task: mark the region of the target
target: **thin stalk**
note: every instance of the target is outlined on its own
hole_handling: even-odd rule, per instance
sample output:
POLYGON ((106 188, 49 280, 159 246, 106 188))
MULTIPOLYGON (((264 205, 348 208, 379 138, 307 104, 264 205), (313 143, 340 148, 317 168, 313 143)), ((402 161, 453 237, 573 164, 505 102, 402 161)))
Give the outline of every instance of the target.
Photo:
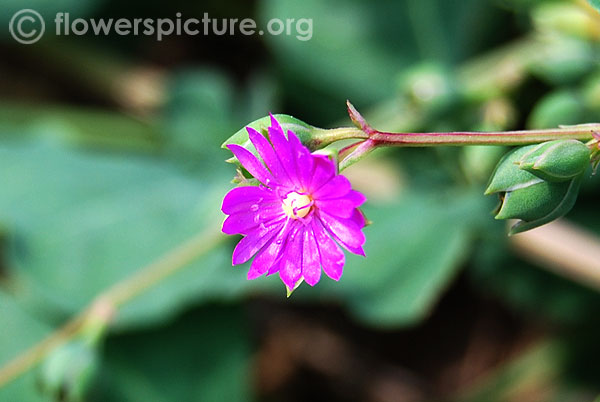
POLYGON ((454 132, 400 133, 383 132, 372 128, 348 100, 347 102, 348 114, 359 131, 365 133, 354 138, 364 140, 348 146, 340 151, 340 157, 339 170, 341 171, 362 158, 377 148, 394 146, 401 147, 461 146, 472 145, 505 145, 505 146, 534 144, 559 139, 571 139, 586 141, 597 138, 600 131, 600 123, 585 124, 548 129, 481 132, 477 131, 473 132, 462 131, 454 132), (363 139, 366 133, 367 139, 363 139))
POLYGON ((370 134, 369 139, 375 142, 375 146, 392 146, 415 147, 440 146, 442 145, 453 146, 476 145, 525 145, 560 139, 574 139, 582 141, 593 139, 593 133, 600 131, 600 124, 594 124, 551 129, 510 131, 488 132, 442 132, 420 133, 394 133, 380 132, 375 130, 370 134))
POLYGON ((104 321, 108 325, 113 312, 121 306, 156 285, 169 276, 177 272, 205 253, 224 241, 225 237, 211 225, 211 229, 197 235, 169 252, 154 262, 142 268, 131 276, 101 292, 87 308, 37 344, 28 349, 0 368, 0 388, 30 369, 48 355, 51 351, 75 337, 85 329, 88 322, 104 321))

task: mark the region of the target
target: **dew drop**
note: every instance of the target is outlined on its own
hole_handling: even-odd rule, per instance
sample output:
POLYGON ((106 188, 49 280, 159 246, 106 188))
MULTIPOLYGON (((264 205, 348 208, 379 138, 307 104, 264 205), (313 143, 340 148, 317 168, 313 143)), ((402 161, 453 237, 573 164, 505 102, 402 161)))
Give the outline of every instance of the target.
POLYGON ((276 242, 276 244, 281 245, 282 243, 282 239, 277 239, 276 242))
POLYGON ((254 223, 259 223, 261 219, 261 218, 260 214, 256 214, 253 219, 254 223))
POLYGON ((259 207, 259 205, 258 204, 254 204, 252 205, 251 205, 250 209, 253 213, 254 212, 258 211, 259 207))

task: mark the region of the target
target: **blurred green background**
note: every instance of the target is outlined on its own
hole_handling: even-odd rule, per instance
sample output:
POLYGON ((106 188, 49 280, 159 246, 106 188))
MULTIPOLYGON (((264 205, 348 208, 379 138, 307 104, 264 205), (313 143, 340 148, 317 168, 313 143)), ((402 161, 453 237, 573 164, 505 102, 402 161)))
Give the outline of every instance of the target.
MULTIPOLYGON (((219 144, 247 123, 271 112, 290 114, 321 128, 349 125, 344 102, 349 98, 377 129, 401 131, 524 129, 600 121, 600 15, 584 1, 482 0, 326 1, 302 0, 126 2, 111 0, 2 0, 0 44, 0 368, 83 309, 101 293, 200 232, 218 229, 222 217, 219 206, 235 172, 219 144), (55 35, 54 15, 67 11, 72 18, 172 18, 180 11, 183 18, 255 18, 260 29, 272 18, 311 18, 313 35, 305 42, 292 35, 171 35, 158 42, 154 36, 55 35), (13 14, 24 7, 36 10, 46 19, 46 33, 38 43, 22 46, 11 37, 7 27, 13 14)), ((533 253, 516 240, 509 243, 504 224, 491 218, 496 199, 483 196, 486 180, 505 148, 452 148, 384 150, 347 171, 354 185, 370 198, 363 211, 374 224, 365 229, 367 259, 350 256, 339 284, 324 277, 315 289, 303 284, 288 300, 278 278, 245 279, 247 267, 230 267, 234 236, 119 309, 107 332, 92 348, 72 342, 0 390, 0 401, 17 402, 64 400, 109 401, 591 401, 600 393, 599 283, 567 279, 574 268, 588 272, 593 266, 571 267, 554 249, 533 253)), ((597 247, 600 228, 598 179, 589 174, 569 221, 597 247)), ((559 227, 550 236, 567 236, 559 227)))

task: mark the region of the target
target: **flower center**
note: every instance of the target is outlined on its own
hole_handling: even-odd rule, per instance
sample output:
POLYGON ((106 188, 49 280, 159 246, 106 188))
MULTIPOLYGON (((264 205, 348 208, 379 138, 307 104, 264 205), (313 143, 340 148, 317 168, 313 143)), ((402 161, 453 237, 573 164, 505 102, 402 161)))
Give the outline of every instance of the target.
POLYGON ((306 216, 310 211, 313 201, 308 195, 300 193, 294 192, 290 192, 283 201, 282 206, 284 213, 289 217, 295 219, 302 218, 306 216))

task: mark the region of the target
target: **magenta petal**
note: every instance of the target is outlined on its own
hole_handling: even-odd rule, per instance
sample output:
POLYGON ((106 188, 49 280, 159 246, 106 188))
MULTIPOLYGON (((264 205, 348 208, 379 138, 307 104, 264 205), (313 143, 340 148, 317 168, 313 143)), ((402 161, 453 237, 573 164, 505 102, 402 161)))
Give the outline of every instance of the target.
POLYGON ((265 274, 266 272, 267 271, 262 271, 263 268, 268 269, 268 266, 263 265, 255 264, 256 258, 255 258, 252 263, 250 268, 247 274, 247 278, 248 280, 252 280, 257 278, 265 274))
POLYGON ((224 198, 221 209, 226 214, 232 214, 247 211, 251 209, 257 209, 263 206, 270 206, 280 202, 272 190, 259 186, 244 186, 242 187, 237 187, 229 191, 224 198))
POLYGON ((319 217, 324 226, 342 245, 347 247, 349 250, 354 249, 359 249, 365 243, 365 237, 360 228, 355 222, 350 219, 337 218, 323 211, 319 211, 319 217))
MULTIPOLYGON (((280 254, 280 256, 279 257, 269 269, 267 273, 267 276, 269 276, 273 274, 278 273, 280 269, 282 259, 280 254)), ((281 253, 283 253, 283 249, 282 248, 281 253)))
POLYGON ((301 225, 297 225, 293 232, 289 234, 287 243, 281 262, 279 273, 280 277, 284 283, 289 289, 293 289, 302 275, 302 258, 304 234, 304 229, 301 225))
MULTIPOLYGON (((274 265, 278 258, 279 258, 282 247, 282 243, 277 243, 277 235, 274 240, 260 251, 254 259, 252 263, 249 271, 247 276, 249 280, 254 279, 259 276, 263 275, 268 272, 270 268, 274 265)), ((286 230, 285 228, 281 230, 286 230)))
POLYGON ((352 189, 349 193, 344 196, 344 200, 345 199, 352 201, 356 208, 362 205, 367 199, 363 194, 358 191, 352 189))
POLYGON ((304 239, 302 259, 302 275, 307 283, 313 287, 320 280, 321 272, 321 267, 318 248, 312 228, 309 226, 304 231, 304 239))
POLYGON ((255 212, 244 212, 230 215, 225 220, 222 226, 222 231, 227 234, 249 234, 253 231, 259 230, 261 224, 263 230, 276 223, 285 220, 286 216, 280 205, 276 205, 270 208, 264 207, 255 212))
POLYGON ((312 179, 314 159, 310 152, 300 141, 296 134, 291 131, 288 131, 288 140, 291 146, 292 151, 295 157, 296 167, 298 174, 299 183, 302 190, 308 190, 312 179))
POLYGON ((248 132, 250 140, 258 152, 260 156, 275 178, 279 183, 291 186, 291 181, 279 160, 279 159, 271 145, 267 139, 257 131, 250 127, 246 127, 248 132))
POLYGON ((277 254, 274 259, 274 263, 270 266, 268 270, 267 275, 271 275, 279 271, 280 267, 281 260, 288 243, 288 239, 289 235, 296 227, 295 221, 289 218, 281 231, 277 235, 273 240, 273 243, 277 246, 276 250, 277 254))
POLYGON ((313 155, 314 170, 312 174, 313 176, 308 190, 312 193, 321 188, 325 184, 334 178, 336 173, 336 169, 334 164, 327 156, 321 155, 313 155))
POLYGON ((352 253, 358 255, 365 257, 366 255, 366 254, 363 247, 362 246, 358 247, 351 247, 347 245, 342 244, 342 246, 352 253))
POLYGON ((343 198, 339 198, 337 199, 321 200, 317 200, 316 203, 317 208, 321 211, 323 211, 331 215, 342 218, 351 218, 355 209, 356 209, 355 203, 350 200, 343 198))
MULTIPOLYGON (((340 198, 333 198, 317 199, 315 203, 318 209, 324 211, 329 214, 338 217, 347 219, 352 218, 356 211, 357 207, 361 205, 366 201, 366 197, 361 193, 352 189, 348 194, 340 198)), ((364 218, 362 223, 355 222, 360 227, 364 227, 364 218)))
MULTIPOLYGON (((223 200, 222 211, 228 215, 223 224, 223 232, 230 234, 241 234, 246 236, 236 245, 232 258, 233 265, 244 263, 255 256, 248 272, 248 279, 277 273, 290 291, 303 279, 312 287, 320 281, 322 268, 326 275, 338 281, 343 271, 345 256, 341 246, 354 253, 364 255, 363 245, 366 240, 361 230, 367 222, 358 208, 366 199, 360 192, 352 190, 349 181, 337 173, 335 163, 324 155, 312 155, 294 132, 288 130, 287 137, 275 117, 271 116, 271 126, 268 130, 270 141, 252 128, 247 128, 250 139, 262 161, 246 149, 234 144, 228 146, 244 167, 258 180, 266 185, 261 187, 241 187, 230 191, 223 200), (290 192, 308 195, 313 202, 301 207, 313 208, 308 215, 294 219, 287 216, 282 206, 290 192)), ((308 203, 304 198, 290 198, 296 202, 308 203)))
POLYGON ((311 223, 312 228, 319 251, 320 258, 323 269, 328 276, 336 281, 339 280, 343 272, 343 268, 345 261, 345 257, 343 252, 337 244, 331 239, 318 219, 313 219, 311 223))
POLYGON ((280 225, 274 225, 265 233, 254 232, 242 238, 233 251, 232 261, 233 265, 238 265, 246 262, 274 237, 277 232, 285 224, 281 223, 280 225))
POLYGON ((283 133, 283 130, 279 123, 273 115, 274 114, 269 113, 271 123, 271 127, 283 133))
POLYGON ((281 228, 277 235, 272 239, 270 243, 261 250, 252 262, 250 270, 248 273, 248 279, 253 279, 266 273, 269 275, 278 271, 279 268, 278 264, 285 244, 285 240, 291 228, 289 219, 281 228))
POLYGON ((281 130, 277 130, 270 126, 268 130, 270 139, 273 146, 273 148, 279 160, 291 181, 295 186, 299 185, 298 175, 297 173, 295 161, 291 151, 291 147, 281 130))
POLYGON ((235 144, 231 144, 226 146, 236 157, 244 168, 254 177, 266 186, 272 185, 275 181, 273 176, 251 152, 240 146, 235 144))
POLYGON ((355 209, 350 219, 353 222, 359 227, 362 228, 366 225, 366 220, 364 215, 361 210, 357 209, 355 209))
POLYGON ((331 179, 317 190, 312 193, 314 199, 318 199, 337 198, 345 197, 351 190, 351 184, 345 176, 339 175, 331 179))
MULTIPOLYGON (((366 220, 362 212, 357 208, 356 208, 353 213, 349 220, 354 223, 357 227, 362 228, 366 225, 366 220)), ((349 251, 353 253, 358 255, 365 256, 365 252, 362 246, 358 247, 352 247, 348 245, 344 245, 349 251)))

